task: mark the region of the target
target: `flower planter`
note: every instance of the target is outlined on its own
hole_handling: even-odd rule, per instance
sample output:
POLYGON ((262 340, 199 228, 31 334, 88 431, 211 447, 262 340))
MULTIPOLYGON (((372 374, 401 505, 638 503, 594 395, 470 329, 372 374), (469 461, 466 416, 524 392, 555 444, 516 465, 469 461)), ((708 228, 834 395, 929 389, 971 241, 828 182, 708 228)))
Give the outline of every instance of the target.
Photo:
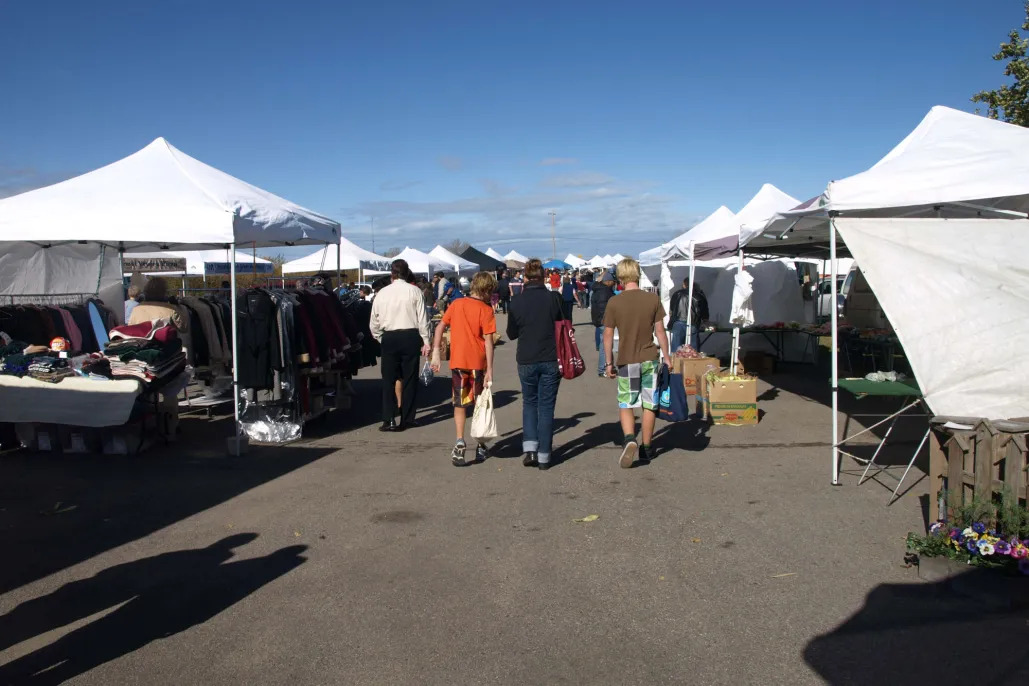
POLYGON ((919 556, 918 567, 918 577, 927 582, 934 582, 947 581, 969 569, 969 565, 962 562, 945 557, 933 557, 919 556))

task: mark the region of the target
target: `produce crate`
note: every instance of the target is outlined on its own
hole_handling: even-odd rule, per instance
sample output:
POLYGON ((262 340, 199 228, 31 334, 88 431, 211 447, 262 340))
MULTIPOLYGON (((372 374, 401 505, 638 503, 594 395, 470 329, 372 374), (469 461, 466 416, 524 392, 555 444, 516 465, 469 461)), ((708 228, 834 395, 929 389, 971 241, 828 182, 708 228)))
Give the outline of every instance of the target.
POLYGON ((736 426, 758 424, 757 391, 757 378, 746 376, 730 377, 727 372, 716 376, 707 376, 706 401, 709 414, 714 424, 736 426))
POLYGON ((715 358, 711 357, 689 358, 672 357, 672 372, 682 375, 687 396, 693 396, 698 395, 698 377, 705 375, 711 370, 719 368, 719 361, 715 358))
POLYGON ((941 519, 941 513, 949 514, 958 508, 973 501, 999 503, 1004 496, 1016 498, 1020 507, 1029 507, 1029 453, 1027 449, 1028 422, 993 422, 981 419, 935 417, 931 420, 932 428, 930 443, 930 521, 941 519))

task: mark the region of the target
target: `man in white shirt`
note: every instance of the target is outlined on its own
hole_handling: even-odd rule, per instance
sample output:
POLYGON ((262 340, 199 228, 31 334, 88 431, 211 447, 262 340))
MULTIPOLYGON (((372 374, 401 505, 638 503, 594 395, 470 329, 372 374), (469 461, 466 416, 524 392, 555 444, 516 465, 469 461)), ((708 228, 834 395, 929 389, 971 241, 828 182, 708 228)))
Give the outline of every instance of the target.
POLYGON ((430 349, 429 323, 422 291, 411 283, 412 275, 406 260, 399 259, 391 264, 392 283, 378 292, 372 303, 370 329, 373 337, 381 343, 381 371, 383 382, 383 423, 379 431, 400 431, 417 426, 415 404, 420 356, 428 356, 430 349), (395 423, 397 404, 394 385, 398 379, 402 382, 400 424, 395 423))

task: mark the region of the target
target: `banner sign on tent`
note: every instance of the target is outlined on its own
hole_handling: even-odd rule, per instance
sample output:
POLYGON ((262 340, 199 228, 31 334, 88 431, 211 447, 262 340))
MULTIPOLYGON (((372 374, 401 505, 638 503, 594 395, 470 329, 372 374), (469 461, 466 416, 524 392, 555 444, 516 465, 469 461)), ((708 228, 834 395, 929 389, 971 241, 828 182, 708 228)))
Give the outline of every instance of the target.
MULTIPOLYGON (((274 264, 266 262, 264 263, 242 262, 237 262, 235 266, 237 274, 272 274, 274 271, 274 264)), ((207 262, 205 265, 205 273, 208 275, 229 275, 231 272, 229 262, 207 262)))
POLYGON ((127 273, 133 273, 137 272, 148 273, 171 272, 184 272, 187 268, 186 259, 174 257, 125 257, 123 260, 123 270, 127 273))

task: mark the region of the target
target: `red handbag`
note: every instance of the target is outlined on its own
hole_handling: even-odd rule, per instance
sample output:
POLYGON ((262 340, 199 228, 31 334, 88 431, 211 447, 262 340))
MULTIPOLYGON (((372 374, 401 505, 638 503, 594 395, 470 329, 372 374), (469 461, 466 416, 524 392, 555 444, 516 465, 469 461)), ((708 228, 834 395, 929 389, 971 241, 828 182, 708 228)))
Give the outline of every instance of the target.
POLYGON ((562 319, 555 322, 555 335, 558 363, 561 374, 564 379, 573 379, 582 375, 585 371, 586 366, 577 346, 575 339, 574 328, 571 321, 562 319))

